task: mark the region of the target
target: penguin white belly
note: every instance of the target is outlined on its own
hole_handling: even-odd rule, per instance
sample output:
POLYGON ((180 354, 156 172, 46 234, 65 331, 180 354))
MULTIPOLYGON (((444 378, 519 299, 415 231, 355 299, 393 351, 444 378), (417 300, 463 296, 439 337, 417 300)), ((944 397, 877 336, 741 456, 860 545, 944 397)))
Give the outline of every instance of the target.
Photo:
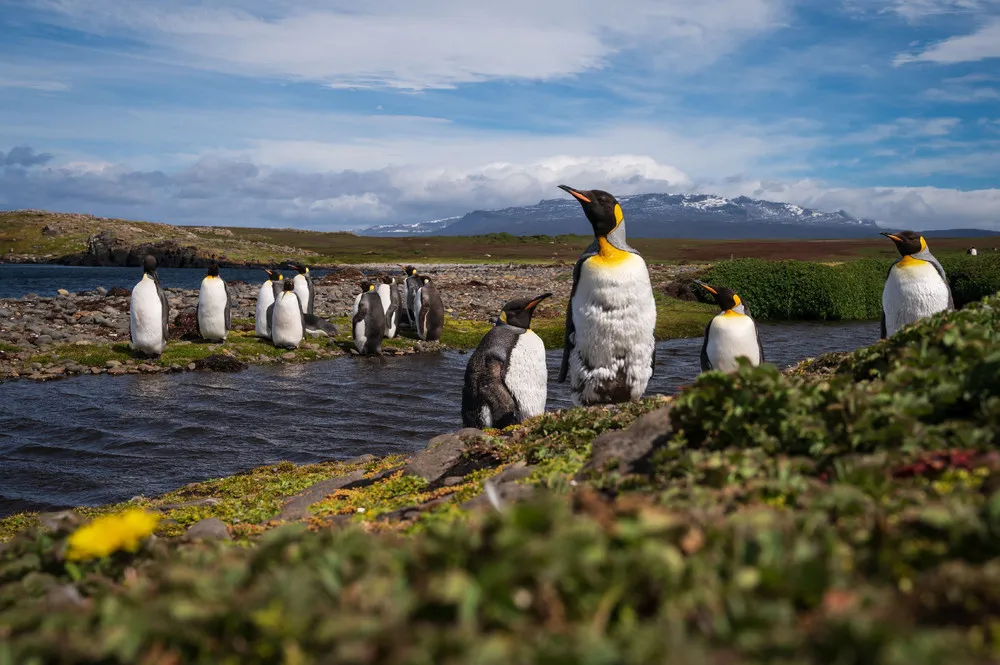
POLYGON ((165 346, 162 328, 162 305, 153 279, 144 276, 132 290, 130 304, 131 348, 150 354, 160 354, 165 346))
POLYGON ((304 332, 299 301, 294 293, 282 292, 277 298, 272 311, 271 334, 272 341, 275 346, 286 347, 298 347, 302 340, 304 332))
POLYGON ((493 425, 492 419, 492 415, 490 409, 488 405, 482 405, 480 412, 480 417, 483 424, 483 428, 491 428, 493 425))
POLYGON ((269 279, 261 286, 257 297, 255 321, 256 333, 257 337, 270 338, 270 322, 267 316, 267 308, 274 303, 274 296, 272 283, 269 279))
POLYGON ((389 317, 389 310, 392 304, 391 297, 391 285, 382 283, 377 288, 377 293, 381 301, 386 321, 385 337, 390 339, 394 337, 396 332, 395 317, 389 317))
POLYGON ((308 284, 305 277, 299 273, 293 279, 293 291, 298 297, 302 313, 308 313, 309 293, 308 284))
POLYGON ((509 358, 504 384, 517 403, 523 418, 533 417, 544 413, 547 396, 547 384, 548 378, 544 342, 534 331, 529 330, 519 336, 509 358))
POLYGON ((361 352, 367 341, 365 321, 363 318, 355 324, 353 330, 353 336, 356 349, 361 352))
POLYGON ((737 358, 746 357, 755 366, 760 364, 760 352, 755 325, 750 316, 722 314, 715 317, 711 325, 706 351, 713 368, 725 372, 735 371, 738 367, 737 358))
POLYGON ((603 401, 602 392, 623 376, 632 400, 641 398, 652 375, 652 362, 655 345, 656 306, 646 264, 640 256, 630 253, 618 262, 589 259, 582 264, 577 288, 571 303, 575 331, 574 344, 569 360, 572 399, 577 404, 603 401))
POLYGON ((199 330, 203 338, 211 340, 224 340, 228 333, 225 327, 225 312, 227 301, 225 285, 222 279, 209 277, 203 280, 199 292, 197 315, 199 330))
POLYGON ((914 260, 906 265, 897 262, 890 271, 884 287, 882 301, 886 325, 886 335, 891 336, 900 329, 921 319, 947 309, 949 298, 948 287, 932 263, 914 260))
POLYGON ((352 310, 352 317, 357 314, 358 309, 361 298, 364 293, 360 293, 355 298, 352 310))

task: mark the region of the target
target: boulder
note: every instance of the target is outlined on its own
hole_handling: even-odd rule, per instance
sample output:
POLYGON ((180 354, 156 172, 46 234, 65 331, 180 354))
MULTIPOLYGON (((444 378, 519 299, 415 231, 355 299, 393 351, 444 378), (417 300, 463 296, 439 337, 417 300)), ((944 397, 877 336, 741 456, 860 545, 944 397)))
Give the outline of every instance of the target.
POLYGON ((216 518, 207 518, 199 521, 189 527, 184 537, 187 541, 210 540, 231 540, 227 524, 216 518))
POLYGON ((404 473, 425 479, 432 485, 439 484, 446 477, 463 476, 475 470, 497 465, 497 461, 489 457, 470 450, 474 444, 483 440, 487 436, 480 429, 466 428, 455 433, 441 435, 432 439, 424 451, 414 456, 405 467, 404 473))
POLYGON ((667 406, 641 416, 629 429, 605 432, 592 443, 591 456, 577 475, 578 480, 615 471, 622 476, 646 471, 646 462, 653 451, 668 440, 673 430, 670 417, 671 407, 667 406))

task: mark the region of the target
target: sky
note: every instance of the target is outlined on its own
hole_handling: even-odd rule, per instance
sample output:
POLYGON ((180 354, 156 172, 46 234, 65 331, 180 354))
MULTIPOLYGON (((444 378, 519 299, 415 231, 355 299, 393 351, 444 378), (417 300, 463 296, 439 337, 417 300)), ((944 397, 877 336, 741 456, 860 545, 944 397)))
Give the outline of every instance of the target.
POLYGON ((182 224, 265 226, 339 230, 434 219, 564 197, 555 185, 604 189, 618 195, 653 192, 743 195, 875 219, 887 227, 918 230, 972 227, 1000 230, 1000 0, 543 0, 128 0, 4 0, 0 10, 0 209, 35 208, 182 224))

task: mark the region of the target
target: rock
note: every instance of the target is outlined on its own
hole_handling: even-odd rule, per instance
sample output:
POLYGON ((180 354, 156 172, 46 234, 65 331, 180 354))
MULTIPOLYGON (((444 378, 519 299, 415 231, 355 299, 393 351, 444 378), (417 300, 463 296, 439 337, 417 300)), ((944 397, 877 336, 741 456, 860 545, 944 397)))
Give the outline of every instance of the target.
POLYGON ((106 292, 106 297, 126 297, 131 295, 130 289, 126 289, 121 287, 113 287, 106 292))
POLYGON ((295 360, 297 355, 293 352, 285 352, 281 357, 285 360, 295 360))
POLYGON ((84 520, 80 514, 72 510, 65 510, 56 512, 42 513, 38 516, 39 522, 47 531, 55 534, 72 532, 79 526, 83 524, 84 520))
POLYGON ((108 290, 102 286, 98 286, 95 290, 98 295, 101 296, 105 296, 108 294, 108 290))
POLYGON ((447 476, 463 476, 475 470, 496 465, 497 461, 482 455, 466 455, 470 445, 485 438, 485 433, 478 429, 466 428, 452 434, 445 434, 433 438, 423 452, 416 455, 404 468, 404 474, 421 477, 433 485, 447 476))
POLYGON ((205 518, 190 526, 185 534, 184 539, 189 541, 206 540, 231 540, 227 524, 216 518, 205 518))
POLYGON ((114 376, 120 376, 126 374, 127 370, 122 367, 115 367, 107 371, 108 374, 114 376))
POLYGON ((193 363, 197 369, 226 372, 238 372, 247 368, 246 364, 229 355, 219 354, 213 354, 197 360, 193 363))
POLYGON ((349 474, 332 478, 318 482, 295 495, 285 502, 279 514, 275 519, 283 521, 291 521, 303 519, 309 515, 308 509, 312 504, 316 503, 335 491, 362 480, 365 473, 363 469, 359 469, 349 474))
POLYGON ((50 335, 41 334, 43 335, 38 335, 34 341, 34 345, 40 346, 52 343, 53 339, 50 335))
POLYGON ((105 366, 109 368, 116 368, 121 366, 122 365, 121 361, 115 360, 110 360, 106 361, 105 366))
POLYGON ((177 503, 160 505, 153 508, 154 509, 161 512, 165 512, 176 509, 181 508, 199 506, 214 506, 220 503, 219 499, 212 497, 206 497, 206 498, 177 503))
POLYGON ((629 429, 606 432, 595 439, 590 458, 577 475, 578 480, 613 470, 622 475, 644 472, 645 462, 654 449, 666 442, 673 431, 670 418, 671 406, 667 406, 641 416, 629 429))
POLYGON ((187 369, 189 370, 193 370, 197 369, 197 367, 196 363, 192 362, 187 365, 187 369))
POLYGON ((61 288, 57 290, 57 294, 60 296, 67 297, 71 295, 69 291, 65 289, 61 288))
POLYGON ((522 501, 535 495, 537 490, 534 486, 508 482, 497 485, 496 482, 487 481, 492 489, 498 506, 490 498, 490 490, 486 489, 479 495, 461 504, 460 508, 467 510, 472 510, 489 506, 495 509, 502 509, 511 503, 522 501))
POLYGON ((97 367, 90 368, 90 372, 95 375, 101 374, 103 370, 102 369, 97 367))

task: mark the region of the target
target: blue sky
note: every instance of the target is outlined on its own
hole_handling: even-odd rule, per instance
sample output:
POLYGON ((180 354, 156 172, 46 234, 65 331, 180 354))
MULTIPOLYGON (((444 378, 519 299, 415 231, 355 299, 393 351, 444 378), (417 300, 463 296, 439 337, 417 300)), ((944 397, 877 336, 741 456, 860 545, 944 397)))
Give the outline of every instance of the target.
POLYGON ((919 229, 976 226, 1000 230, 1000 0, 701 0, 537 1, 350 0, 174 0, 9 0, 0 7, 0 208, 28 207, 189 224, 236 224, 339 229, 436 218, 560 197, 559 182, 621 194, 656 191, 740 194, 872 217, 889 226, 919 229))

